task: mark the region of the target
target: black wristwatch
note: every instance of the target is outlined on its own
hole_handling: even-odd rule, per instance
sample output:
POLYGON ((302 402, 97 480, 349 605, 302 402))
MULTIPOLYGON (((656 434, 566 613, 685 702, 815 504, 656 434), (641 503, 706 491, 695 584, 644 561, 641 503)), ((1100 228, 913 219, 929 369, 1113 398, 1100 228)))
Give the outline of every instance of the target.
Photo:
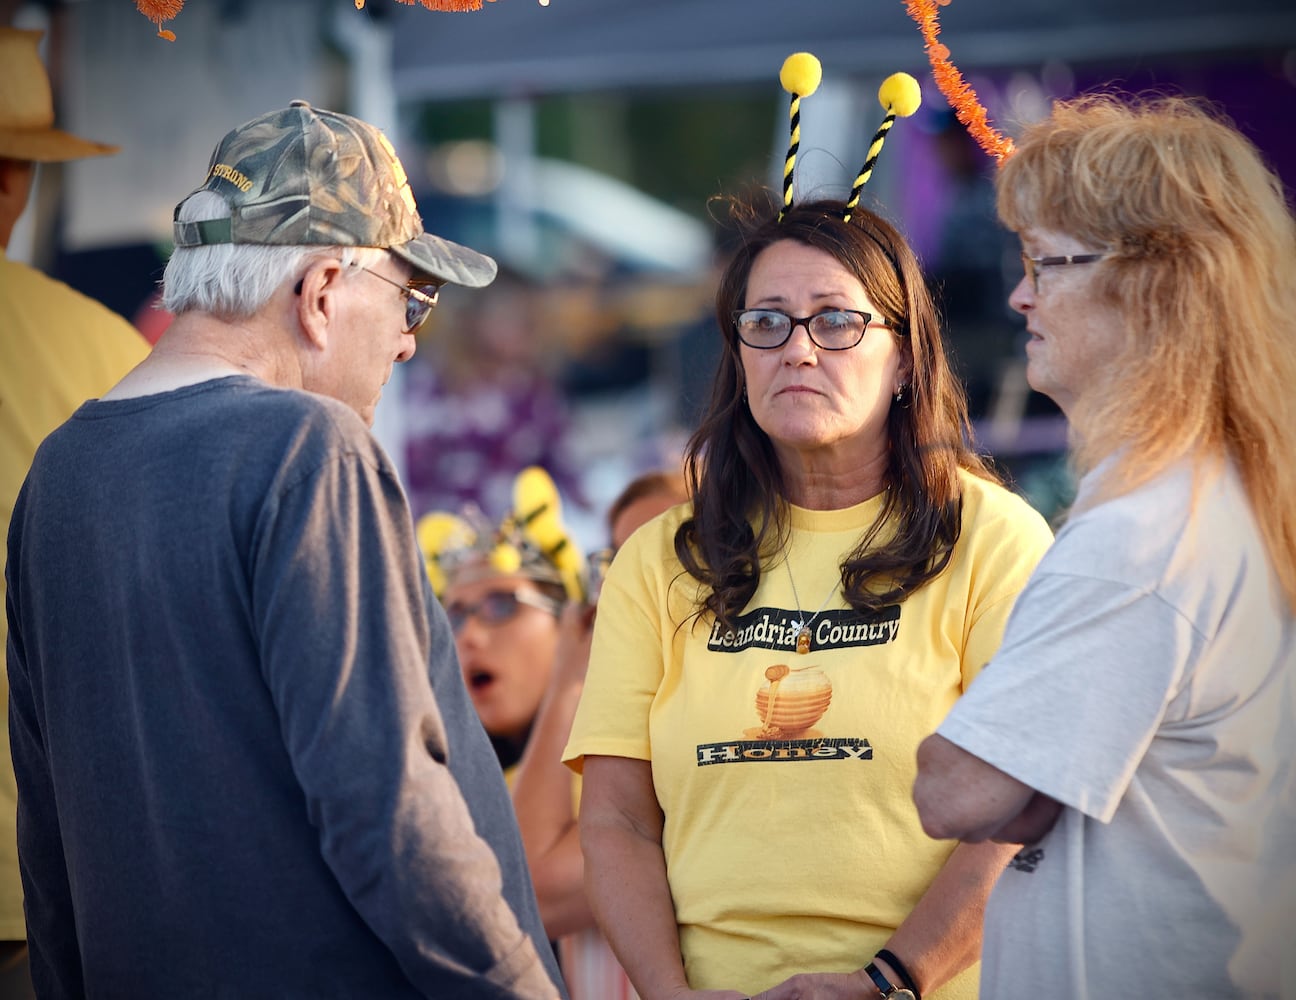
POLYGON ((870 962, 864 969, 885 1000, 915 1000, 915 995, 910 989, 893 985, 874 963, 870 962))

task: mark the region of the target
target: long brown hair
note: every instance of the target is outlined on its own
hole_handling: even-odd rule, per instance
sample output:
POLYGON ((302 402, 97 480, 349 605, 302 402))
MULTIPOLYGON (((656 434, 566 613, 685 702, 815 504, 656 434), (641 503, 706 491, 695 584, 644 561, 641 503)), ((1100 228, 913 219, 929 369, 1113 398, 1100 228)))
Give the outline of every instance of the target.
POLYGON ((789 532, 785 479, 771 443, 743 400, 743 373, 732 313, 745 306, 748 279, 756 256, 774 243, 789 239, 830 254, 859 279, 888 326, 903 338, 912 357, 912 374, 905 401, 891 405, 888 421, 890 448, 887 495, 880 515, 841 564, 844 595, 853 608, 870 611, 900 601, 939 574, 947 565, 961 529, 960 467, 995 482, 998 478, 969 446, 970 426, 963 387, 950 370, 934 306, 913 251, 894 227, 872 211, 857 207, 849 222, 842 222, 844 203, 828 200, 799 204, 787 210, 779 222, 776 207, 749 199, 730 205, 740 233, 740 244, 721 278, 716 299, 716 315, 724 346, 714 379, 709 406, 686 448, 685 465, 694 511, 675 533, 675 551, 687 573, 711 589, 698 612, 708 611, 729 626, 758 588, 763 563, 785 548, 789 532), (884 522, 897 526, 892 540, 875 545, 884 522))

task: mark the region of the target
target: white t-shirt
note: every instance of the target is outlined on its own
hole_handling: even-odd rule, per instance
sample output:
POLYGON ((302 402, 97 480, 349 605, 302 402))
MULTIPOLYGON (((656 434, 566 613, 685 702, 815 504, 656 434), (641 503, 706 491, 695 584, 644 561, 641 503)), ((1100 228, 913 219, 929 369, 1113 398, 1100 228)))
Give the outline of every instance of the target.
MULTIPOLYGON (((988 997, 1267 997, 1280 995, 1284 961, 1291 977, 1296 924, 1296 625, 1274 575, 1239 478, 1231 467, 1202 484, 1193 510, 1191 470, 1183 466, 1128 495, 1085 510, 1064 527, 1017 602, 999 652, 938 730, 945 738, 1066 806, 1052 832, 1020 853, 996 885, 987 912, 981 990, 988 997)), ((1081 503, 1094 480, 1081 482, 1081 503)))

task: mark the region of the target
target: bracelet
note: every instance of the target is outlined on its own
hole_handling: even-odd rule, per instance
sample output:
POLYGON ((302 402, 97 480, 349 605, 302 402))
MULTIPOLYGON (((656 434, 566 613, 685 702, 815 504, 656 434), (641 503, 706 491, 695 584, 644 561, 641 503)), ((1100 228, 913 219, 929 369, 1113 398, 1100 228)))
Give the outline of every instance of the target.
POLYGON ((903 982, 905 986, 914 996, 916 1000, 921 1000, 921 995, 916 982, 903 963, 888 949, 883 948, 877 951, 875 957, 883 959, 895 972, 903 982))

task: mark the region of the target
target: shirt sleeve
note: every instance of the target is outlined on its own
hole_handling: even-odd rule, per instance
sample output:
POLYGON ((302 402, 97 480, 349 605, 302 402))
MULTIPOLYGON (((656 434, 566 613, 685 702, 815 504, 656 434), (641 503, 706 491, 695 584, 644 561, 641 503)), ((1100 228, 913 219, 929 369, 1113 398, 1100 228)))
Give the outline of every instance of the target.
POLYGON ((601 589, 592 642, 589 667, 563 760, 577 773, 582 772, 584 755, 602 755, 651 760, 650 713, 664 678, 668 646, 676 633, 667 620, 671 609, 658 597, 669 583, 662 579, 679 570, 679 564, 662 549, 663 540, 673 529, 673 521, 669 519, 637 531, 616 555, 601 589))
POLYGON ((1003 500, 964 528, 964 541, 972 550, 966 602, 968 622, 961 659, 964 691, 1000 648, 1008 620, 1018 597, 1053 540, 1052 532, 1042 517, 1017 497, 1003 500))
POLYGON ((359 914, 392 951, 408 978, 428 995, 551 998, 558 993, 501 892, 501 873, 493 852, 476 833, 461 792, 446 764, 446 736, 427 674, 428 624, 411 520, 395 479, 362 453, 333 456, 280 495, 262 517, 253 569, 254 617, 260 637, 264 677, 280 716, 282 734, 325 860, 359 914))
POLYGON ((1182 616, 1155 593, 1110 580, 1049 571, 1051 552, 1016 603, 1000 650, 937 730, 943 737, 1027 785, 1102 822, 1110 821, 1200 644, 1200 636, 1182 616))
MULTIPOLYGON (((49 997, 84 997, 85 991, 70 884, 49 761, 42 736, 42 719, 29 679, 20 631, 11 628, 6 642, 9 685, 8 714, 12 761, 20 783, 27 791, 17 806, 17 840, 20 845, 19 864, 24 892, 24 911, 28 928, 30 970, 34 981, 49 997)), ((16 531, 9 566, 15 565, 18 557, 18 535, 16 531)), ((8 589, 6 605, 14 605, 16 588, 8 589)), ((18 622, 17 609, 10 609, 9 621, 18 622)))

